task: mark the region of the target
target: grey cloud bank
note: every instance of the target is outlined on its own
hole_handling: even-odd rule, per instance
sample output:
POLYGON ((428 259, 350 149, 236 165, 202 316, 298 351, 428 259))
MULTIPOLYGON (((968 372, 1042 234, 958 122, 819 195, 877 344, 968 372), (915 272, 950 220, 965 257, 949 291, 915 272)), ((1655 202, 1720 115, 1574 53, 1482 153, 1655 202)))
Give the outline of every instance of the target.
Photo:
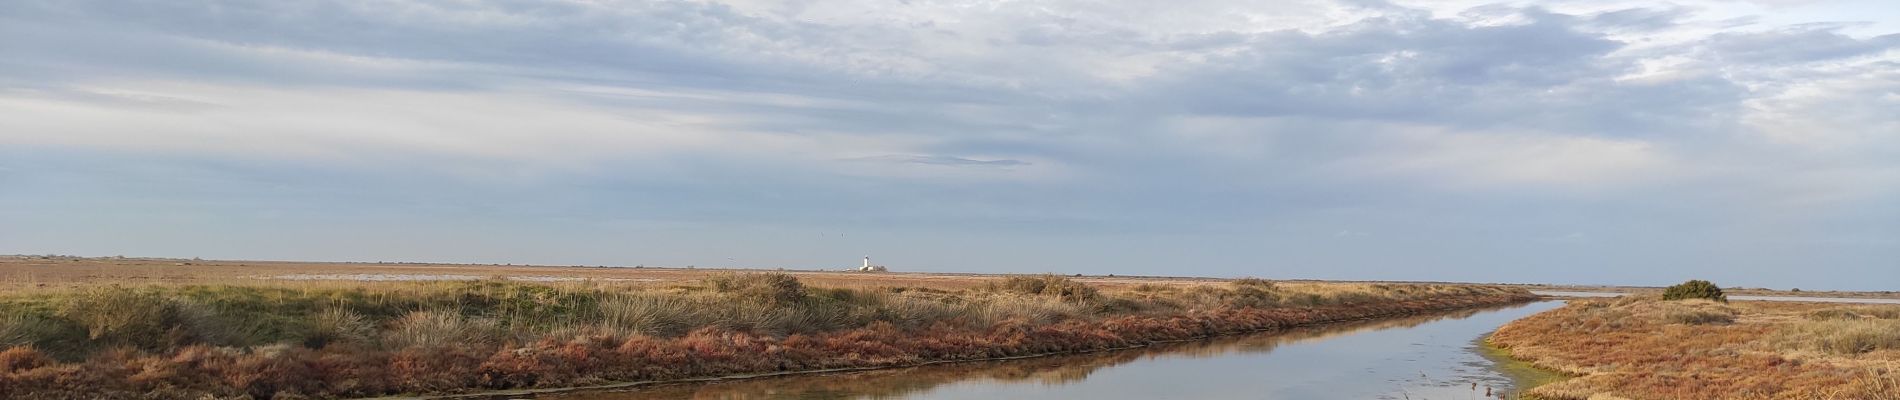
POLYGON ((1900 19, 1874 2, 1817 2, 1791 5, 1686 1, 1664 6, 1555 2, 1474 3, 1294 2, 1266 5, 1213 1, 1169 3, 368 1, 255 2, 23 1, 0 3, 0 252, 271 258, 624 264, 834 267, 870 252, 900 269, 1584 283, 1659 284, 1699 277, 1744 286, 1896 290, 1900 279, 1900 108, 1900 19))

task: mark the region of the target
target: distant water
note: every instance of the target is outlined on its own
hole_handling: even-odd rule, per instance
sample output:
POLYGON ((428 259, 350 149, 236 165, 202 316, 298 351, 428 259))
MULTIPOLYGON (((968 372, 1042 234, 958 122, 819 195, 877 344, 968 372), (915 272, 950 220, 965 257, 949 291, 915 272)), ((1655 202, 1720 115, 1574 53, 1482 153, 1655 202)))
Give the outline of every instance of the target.
POLYGON ((1379 321, 1344 324, 1092 354, 1005 361, 951 364, 888 370, 741 380, 712 383, 661 385, 618 390, 541 396, 564 400, 728 399, 1222 399, 1481 399, 1487 391, 1500 396, 1511 389, 1511 379, 1492 369, 1493 364, 1475 351, 1480 338, 1507 322, 1560 306, 1562 302, 1548 301, 1509 307, 1379 321))
MULTIPOLYGON (((1792 296, 1767 296, 1731 295, 1727 298, 1733 301, 1769 301, 1802 302, 1845 303, 1860 304, 1900 304, 1900 299, 1843 298, 1792 296)), ((1605 292, 1551 291, 1538 291, 1534 290, 1533 293, 1538 295, 1564 297, 1620 297, 1627 293, 1605 292)))

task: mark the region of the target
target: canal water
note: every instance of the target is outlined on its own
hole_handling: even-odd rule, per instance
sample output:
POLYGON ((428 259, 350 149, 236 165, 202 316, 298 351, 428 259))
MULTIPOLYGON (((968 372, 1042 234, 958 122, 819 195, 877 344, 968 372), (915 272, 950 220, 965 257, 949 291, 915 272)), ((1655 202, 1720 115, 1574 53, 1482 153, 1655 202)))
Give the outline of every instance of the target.
POLYGON ((707 383, 653 385, 602 391, 542 395, 538 398, 573 400, 720 399, 1196 399, 1464 399, 1499 398, 1513 390, 1513 383, 1479 350, 1480 338, 1509 321, 1561 306, 1556 300, 1521 305, 1396 319, 1341 324, 1089 354, 1004 361, 945 364, 911 368, 722 381, 707 383))

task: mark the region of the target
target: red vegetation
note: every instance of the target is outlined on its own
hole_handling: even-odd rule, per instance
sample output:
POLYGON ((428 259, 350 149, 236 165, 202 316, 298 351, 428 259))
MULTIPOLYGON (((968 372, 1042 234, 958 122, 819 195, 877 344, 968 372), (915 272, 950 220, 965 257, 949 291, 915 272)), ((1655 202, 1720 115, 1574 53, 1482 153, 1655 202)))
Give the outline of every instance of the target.
POLYGON ((1579 377, 1531 389, 1530 394, 1549 399, 1629 398, 1634 399, 1841 399, 1874 400, 1900 399, 1900 376, 1891 367, 1900 365, 1900 353, 1836 355, 1794 351, 1773 346, 1773 338, 1780 331, 1811 322, 1800 317, 1805 313, 1838 305, 1752 302, 1732 303, 1657 301, 1631 298, 1616 300, 1578 300, 1565 307, 1515 321, 1499 329, 1488 341, 1540 367, 1573 374, 1579 377), (1739 317, 1712 323, 1675 316, 1698 312, 1718 312, 1739 317))
POLYGON ((437 393, 529 387, 556 387, 762 373, 911 365, 928 362, 1042 355, 1133 347, 1162 342, 1317 324, 1521 302, 1532 296, 1523 293, 1458 295, 1357 305, 1295 308, 1229 308, 1164 315, 1126 315, 1095 319, 1069 319, 1042 325, 1014 318, 980 330, 942 322, 906 329, 880 322, 860 328, 778 337, 706 327, 675 338, 586 334, 542 338, 534 342, 457 346, 411 347, 395 351, 345 344, 313 349, 284 345, 245 349, 192 346, 157 354, 127 348, 100 352, 80 362, 58 363, 32 349, 20 347, 0 351, 0 398, 57 399, 251 397, 257 398, 358 397, 406 393, 437 393))

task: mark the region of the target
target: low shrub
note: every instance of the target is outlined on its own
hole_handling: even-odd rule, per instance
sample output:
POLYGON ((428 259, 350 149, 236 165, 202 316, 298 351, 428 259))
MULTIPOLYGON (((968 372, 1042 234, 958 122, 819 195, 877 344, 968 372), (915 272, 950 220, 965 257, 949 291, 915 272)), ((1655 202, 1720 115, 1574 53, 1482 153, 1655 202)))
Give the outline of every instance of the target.
POLYGON ((152 294, 142 293, 114 286, 79 293, 69 300, 59 311, 60 317, 77 322, 86 329, 90 339, 120 343, 138 343, 161 336, 169 329, 167 314, 171 313, 167 306, 168 300, 152 294))
POLYGON ((11 373, 16 371, 27 370, 53 364, 55 360, 42 354, 33 348, 25 346, 7 347, 0 351, 0 373, 11 373))
POLYGON ((722 274, 709 277, 704 280, 713 290, 722 293, 734 294, 747 299, 777 305, 785 305, 799 302, 807 296, 807 289, 796 277, 782 273, 746 273, 744 274, 722 274))
POLYGON ((237 331, 221 321, 214 312, 196 304, 152 293, 114 286, 78 292, 60 308, 57 316, 83 328, 92 342, 106 346, 129 346, 145 349, 156 349, 196 343, 231 344, 230 335, 237 331))
POLYGON ((1664 300, 1674 300, 1703 299, 1721 302, 1728 302, 1721 288, 1711 282, 1702 280, 1691 280, 1667 288, 1663 296, 1664 300))
POLYGON ((1258 278, 1248 277, 1243 277, 1231 281, 1230 284, 1238 288, 1254 288, 1262 290, 1273 290, 1277 285, 1272 281, 1258 278))
POLYGON ((1289 305, 1303 307, 1309 307, 1322 306, 1331 304, 1329 299, 1325 296, 1313 293, 1300 293, 1286 297, 1285 303, 1289 305))
POLYGON ((1672 323, 1696 325, 1713 324, 1728 324, 1734 322, 1735 316, 1733 313, 1714 310, 1683 310, 1679 311, 1672 311, 1665 314, 1665 319, 1672 323))
POLYGON ((1100 296, 1097 289, 1065 277, 1048 274, 1037 276, 1009 276, 999 285, 992 282, 989 290, 994 291, 1039 296, 1049 296, 1072 302, 1083 302, 1097 300, 1100 296))
POLYGON ((1142 283, 1131 288, 1132 292, 1149 293, 1170 292, 1177 290, 1173 287, 1168 285, 1164 285, 1151 283, 1142 283))

